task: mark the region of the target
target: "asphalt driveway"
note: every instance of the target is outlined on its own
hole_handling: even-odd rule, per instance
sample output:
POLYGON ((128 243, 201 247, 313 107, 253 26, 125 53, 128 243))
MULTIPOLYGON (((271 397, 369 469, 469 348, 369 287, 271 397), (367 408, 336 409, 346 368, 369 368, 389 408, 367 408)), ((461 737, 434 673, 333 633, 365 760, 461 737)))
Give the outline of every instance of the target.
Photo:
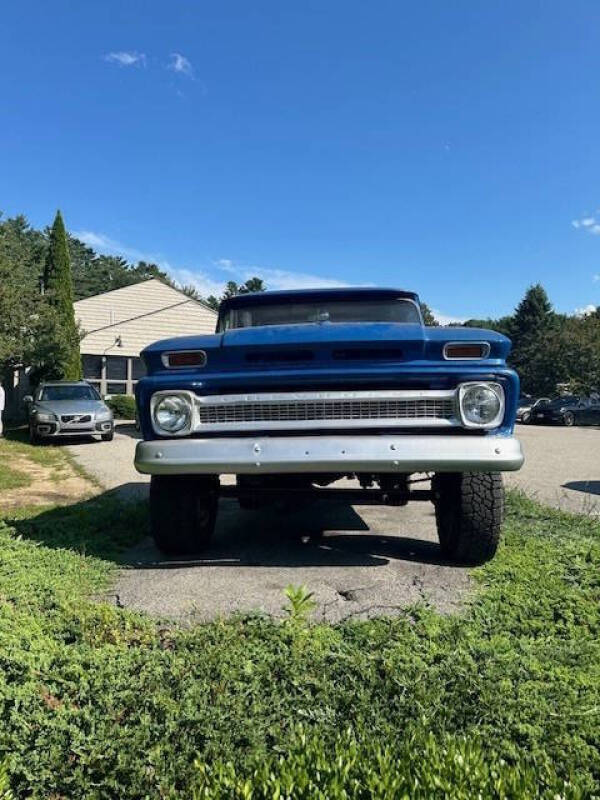
MULTIPOLYGON (((351 616, 360 617, 393 613, 422 599, 445 613, 460 608, 471 585, 467 569, 444 562, 439 552, 432 506, 428 503, 414 503, 405 508, 348 506, 324 504, 290 515, 269 510, 241 511, 233 499, 222 501, 214 542, 201 560, 176 561, 162 557, 148 538, 127 554, 128 567, 122 571, 114 596, 122 606, 184 621, 206 620, 237 611, 259 610, 278 615, 285 600, 283 592, 288 583, 307 585, 319 603, 315 617, 335 621, 351 616)), ((507 485, 517 486, 543 502, 576 512, 593 513, 600 512, 600 429, 587 428, 518 427, 526 455, 526 466, 518 473, 507 475, 507 485)), ((78 443, 69 447, 74 456, 106 489, 119 489, 124 500, 147 497, 148 479, 136 473, 132 461, 137 434, 131 426, 119 426, 113 442, 78 443)))

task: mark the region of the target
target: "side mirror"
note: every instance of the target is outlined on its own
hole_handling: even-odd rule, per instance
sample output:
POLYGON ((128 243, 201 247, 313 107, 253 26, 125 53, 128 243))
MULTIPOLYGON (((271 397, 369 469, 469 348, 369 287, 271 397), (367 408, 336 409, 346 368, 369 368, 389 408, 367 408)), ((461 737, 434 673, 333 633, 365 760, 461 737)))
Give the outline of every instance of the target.
POLYGON ((33 397, 30 395, 25 395, 23 399, 23 403, 27 405, 31 404, 33 401, 33 397))

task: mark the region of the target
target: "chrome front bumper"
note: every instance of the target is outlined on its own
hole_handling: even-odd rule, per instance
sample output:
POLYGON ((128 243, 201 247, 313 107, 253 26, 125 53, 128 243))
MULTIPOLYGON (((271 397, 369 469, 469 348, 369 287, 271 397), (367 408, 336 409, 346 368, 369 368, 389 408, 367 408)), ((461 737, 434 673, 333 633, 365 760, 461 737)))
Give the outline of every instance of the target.
POLYGON ((207 474, 316 473, 373 473, 454 472, 470 471, 489 472, 519 470, 524 459, 520 443, 515 437, 439 435, 379 435, 325 436, 221 438, 201 439, 195 438, 143 441, 136 446, 135 467, 139 472, 149 474, 207 474))

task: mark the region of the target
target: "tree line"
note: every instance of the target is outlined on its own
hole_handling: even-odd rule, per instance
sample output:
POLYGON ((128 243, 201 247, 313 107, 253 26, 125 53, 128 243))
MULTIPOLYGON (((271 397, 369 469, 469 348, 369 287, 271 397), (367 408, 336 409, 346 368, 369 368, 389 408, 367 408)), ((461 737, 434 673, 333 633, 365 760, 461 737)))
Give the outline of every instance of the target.
POLYGON ((77 379, 81 377, 79 346, 81 333, 76 326, 73 309, 74 301, 137 283, 154 277, 215 309, 223 299, 238 294, 265 290, 266 286, 261 279, 254 277, 241 284, 231 281, 226 284, 222 296, 202 298, 194 286, 178 286, 168 273, 155 264, 141 260, 134 264, 119 256, 99 254, 91 247, 67 232, 61 213, 57 212, 53 225, 43 230, 36 230, 23 215, 0 220, 0 381, 5 380, 14 368, 24 364, 31 367, 33 383, 45 379, 77 379))
MULTIPOLYGON (((5 378, 13 367, 24 364, 32 367, 33 379, 75 379, 81 376, 79 353, 80 333, 76 327, 73 310, 73 301, 154 278, 176 287, 172 278, 155 264, 143 261, 131 264, 121 257, 98 254, 90 247, 67 232, 59 211, 52 226, 42 231, 34 229, 22 215, 0 221, 0 379, 5 378)), ((520 374, 523 391, 539 396, 553 394, 561 384, 570 391, 587 393, 600 390, 600 307, 588 315, 568 315, 555 312, 543 286, 537 284, 530 287, 512 315, 494 319, 470 319, 465 326, 493 329, 508 336, 513 342, 509 362, 520 374)), ((177 287, 189 296, 217 309, 222 300, 238 294, 263 291, 267 288, 262 278, 254 277, 240 284, 229 280, 220 297, 202 297, 193 285, 177 287)), ((439 325, 429 307, 422 302, 423 317, 427 325, 439 325)))
POLYGON ((59 211, 52 226, 42 231, 33 228, 22 215, 0 220, 0 380, 7 377, 12 368, 24 364, 32 367, 32 379, 77 379, 81 373, 79 354, 79 334, 74 320, 73 301, 138 282, 153 277, 172 283, 167 275, 155 265, 141 261, 133 266, 120 257, 101 255, 67 232, 59 211))
POLYGON ((538 396, 555 395, 558 386, 571 393, 587 393, 600 391, 600 306, 590 313, 567 315, 555 311, 543 286, 538 283, 528 289, 512 315, 496 319, 473 319, 466 322, 467 326, 493 329, 509 337, 513 341, 508 363, 519 373, 523 391, 538 396))
POLYGON ((79 336, 73 309, 74 296, 68 238, 62 217, 59 211, 51 228, 42 234, 30 227, 22 217, 0 223, 0 379, 5 379, 13 368, 25 364, 31 368, 33 382, 43 378, 75 380, 81 378, 81 364, 79 352, 79 336))

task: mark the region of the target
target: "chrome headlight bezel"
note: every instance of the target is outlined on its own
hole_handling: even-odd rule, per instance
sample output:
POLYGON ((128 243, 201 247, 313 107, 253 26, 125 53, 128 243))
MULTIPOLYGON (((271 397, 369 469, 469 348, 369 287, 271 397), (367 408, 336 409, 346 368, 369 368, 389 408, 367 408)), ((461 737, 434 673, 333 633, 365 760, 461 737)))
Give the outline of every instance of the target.
POLYGON ((180 391, 176 390, 170 391, 166 390, 157 392, 151 397, 151 406, 150 410, 153 429, 158 435, 172 437, 177 437, 189 435, 192 431, 194 426, 195 408, 194 397, 192 393, 188 391, 180 391), (178 427, 168 428, 163 426, 159 420, 158 415, 162 404, 169 400, 180 407, 182 411, 181 420, 182 424, 178 427))
POLYGON ((464 383, 459 385, 458 396, 458 406, 462 425, 466 428, 484 430, 496 428, 500 426, 504 418, 506 404, 504 388, 500 383, 489 381, 475 381, 464 383), (471 392, 483 389, 492 393, 497 401, 497 410, 493 418, 485 422, 478 422, 473 420, 468 417, 465 411, 465 401, 471 392))

